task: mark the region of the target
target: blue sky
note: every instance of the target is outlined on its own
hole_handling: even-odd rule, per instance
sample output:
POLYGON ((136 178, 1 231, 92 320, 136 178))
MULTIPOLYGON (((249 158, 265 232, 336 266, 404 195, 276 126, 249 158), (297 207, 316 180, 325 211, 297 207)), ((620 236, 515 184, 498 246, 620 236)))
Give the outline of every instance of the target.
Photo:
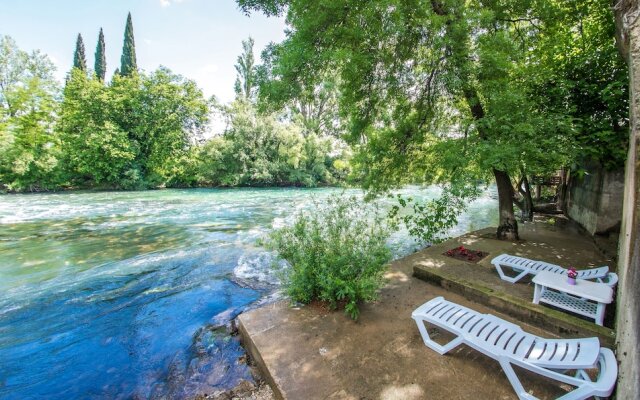
POLYGON ((119 66, 127 12, 132 12, 138 64, 141 69, 151 71, 162 65, 197 82, 207 96, 214 95, 224 103, 234 99, 233 85, 236 75, 234 65, 241 50, 241 41, 251 35, 255 40, 256 59, 265 46, 272 41, 278 42, 284 39, 285 22, 283 18, 268 18, 255 13, 248 17, 240 12, 235 0, 0 0, 0 34, 12 36, 23 50, 39 49, 50 56, 58 70, 56 74, 61 81, 71 67, 77 34, 81 32, 85 44, 88 64, 93 68, 95 48, 100 27, 104 30, 107 53, 107 64, 108 76, 119 66))

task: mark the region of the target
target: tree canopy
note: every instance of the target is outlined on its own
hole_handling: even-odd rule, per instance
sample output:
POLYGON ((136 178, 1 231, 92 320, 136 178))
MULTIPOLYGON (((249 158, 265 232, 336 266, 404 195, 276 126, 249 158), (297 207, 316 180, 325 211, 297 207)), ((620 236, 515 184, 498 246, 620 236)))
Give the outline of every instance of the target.
POLYGON ((19 49, 13 39, 7 36, 0 36, 0 183, 18 188, 45 188, 54 186, 56 168, 58 164, 58 156, 57 137, 54 131, 55 116, 58 106, 56 99, 58 87, 53 75, 55 69, 52 62, 44 55, 36 51, 29 54, 19 49))
MULTIPOLYGON (((579 156, 602 145, 580 139, 581 125, 577 117, 588 117, 578 108, 579 98, 570 96, 573 90, 585 90, 603 102, 597 93, 602 86, 572 82, 571 72, 591 54, 599 52, 610 54, 613 47, 613 21, 607 1, 593 0, 580 7, 581 14, 563 2, 550 0, 539 2, 508 1, 504 2, 409 1, 379 0, 370 2, 323 0, 312 2, 297 0, 238 0, 244 11, 258 10, 270 15, 285 13, 290 26, 286 40, 273 48, 274 79, 282 86, 299 87, 299 82, 314 86, 325 72, 338 75, 340 109, 349 131, 347 137, 356 149, 355 166, 365 186, 375 191, 411 183, 447 183, 458 195, 474 192, 458 189, 493 176, 497 183, 500 205, 499 237, 517 237, 517 226, 513 213, 513 188, 511 176, 547 172, 572 163, 579 156), (583 29, 585 17, 595 19, 602 28, 587 30, 588 51, 579 50, 580 43, 569 46, 579 57, 569 63, 573 68, 560 68, 553 62, 560 54, 553 54, 583 29), (549 102, 548 93, 562 84, 566 85, 554 102, 549 102), (559 47, 549 48, 549 42, 557 42, 559 47)), ((624 105, 609 103, 614 111, 609 120, 623 129, 625 124, 615 117, 624 114, 624 105)), ((616 97, 624 82, 617 82, 610 87, 616 97)), ((601 84, 612 80, 600 75, 601 84)), ((584 130, 593 135, 593 125, 584 130)))

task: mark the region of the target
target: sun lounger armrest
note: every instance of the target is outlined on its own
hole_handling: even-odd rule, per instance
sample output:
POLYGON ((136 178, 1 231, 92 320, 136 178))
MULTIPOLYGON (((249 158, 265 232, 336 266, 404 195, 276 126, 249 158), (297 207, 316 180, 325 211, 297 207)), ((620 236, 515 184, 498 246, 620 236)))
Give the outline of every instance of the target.
POLYGON ((441 303, 446 300, 441 296, 437 297, 436 297, 429 301, 423 304, 412 312, 412 318, 415 319, 420 316, 424 315, 430 309, 436 305, 441 303))
POLYGON ((594 395, 601 397, 608 397, 611 395, 617 379, 618 371, 617 361, 613 352, 607 348, 601 348, 599 358, 598 360, 599 374, 597 381, 593 383, 596 391, 594 395))
POLYGON ((617 284, 619 279, 617 274, 616 273, 610 272, 605 277, 597 279, 602 283, 604 283, 610 287, 614 289, 617 284))

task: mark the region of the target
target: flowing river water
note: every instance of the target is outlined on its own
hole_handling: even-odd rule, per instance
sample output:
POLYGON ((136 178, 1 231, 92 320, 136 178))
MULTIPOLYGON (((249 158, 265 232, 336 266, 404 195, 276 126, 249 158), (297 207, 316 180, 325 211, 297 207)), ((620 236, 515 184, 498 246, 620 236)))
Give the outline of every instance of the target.
MULTIPOLYGON (((99 192, 0 196, 0 399, 76 399, 185 398, 233 387, 242 379, 251 380, 249 369, 237 360, 244 355, 236 337, 229 336, 221 327, 243 311, 277 297, 277 281, 271 268, 274 257, 259 246, 258 239, 274 227, 288 223, 295 213, 341 189, 192 189, 136 192, 99 192)), ((496 191, 489 190, 472 204, 449 236, 497 224, 496 191)), ((397 258, 420 247, 403 232, 397 232, 389 242, 397 258)), ((402 193, 418 198, 431 198, 437 194, 437 188, 406 188, 402 193)))

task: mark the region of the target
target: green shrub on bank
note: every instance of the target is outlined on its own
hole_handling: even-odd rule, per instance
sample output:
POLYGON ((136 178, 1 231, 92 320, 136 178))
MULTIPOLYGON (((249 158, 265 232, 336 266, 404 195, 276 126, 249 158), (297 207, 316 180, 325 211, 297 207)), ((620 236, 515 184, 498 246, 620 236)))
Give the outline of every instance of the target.
POLYGON ((359 316, 358 302, 375 300, 378 290, 383 284, 383 274, 392 254, 385 244, 390 232, 383 224, 375 208, 354 197, 345 198, 338 196, 331 196, 326 205, 314 204, 314 210, 298 214, 293 225, 276 230, 270 236, 269 247, 277 251, 282 258, 288 262, 290 266, 283 274, 283 284, 292 301, 307 304, 314 300, 325 302, 333 309, 343 305, 346 311, 354 320, 359 316))

